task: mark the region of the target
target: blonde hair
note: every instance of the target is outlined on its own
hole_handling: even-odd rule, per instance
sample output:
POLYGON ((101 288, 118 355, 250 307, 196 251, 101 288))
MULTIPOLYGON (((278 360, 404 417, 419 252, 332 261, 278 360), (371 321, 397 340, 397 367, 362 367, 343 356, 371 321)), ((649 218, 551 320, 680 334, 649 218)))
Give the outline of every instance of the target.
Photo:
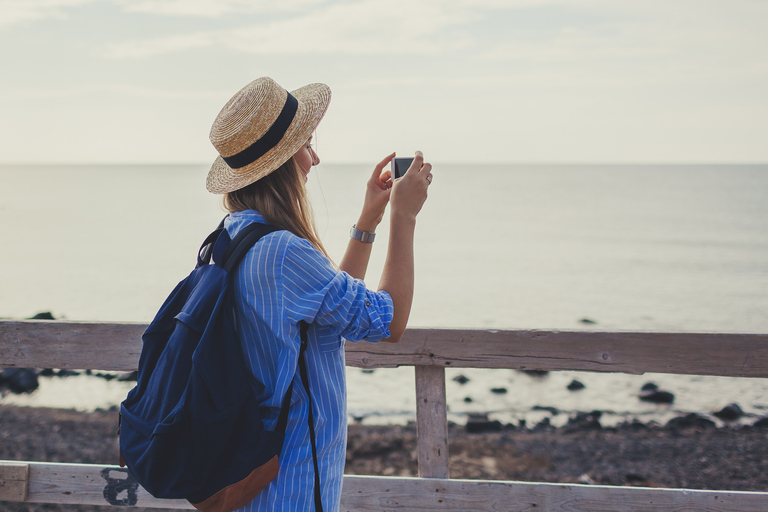
POLYGON ((246 210, 256 210, 263 215, 267 222, 280 228, 285 229, 298 236, 307 240, 330 260, 329 256, 317 234, 311 205, 307 196, 305 184, 305 177, 292 157, 276 170, 266 176, 247 186, 224 195, 223 200, 224 208, 230 213, 246 210))

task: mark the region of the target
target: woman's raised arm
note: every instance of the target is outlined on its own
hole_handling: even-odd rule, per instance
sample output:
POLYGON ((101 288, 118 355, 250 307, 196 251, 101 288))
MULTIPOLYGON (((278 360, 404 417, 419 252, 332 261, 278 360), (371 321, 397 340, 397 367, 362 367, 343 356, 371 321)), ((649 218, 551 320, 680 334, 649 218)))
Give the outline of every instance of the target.
POLYGON ((413 247, 416 218, 427 197, 427 189, 432 179, 431 164, 423 162, 423 154, 417 151, 413 162, 404 176, 393 183, 391 194, 390 235, 386 258, 379 286, 379 290, 385 290, 391 295, 394 305, 394 316, 390 326, 390 337, 381 341, 399 342, 405 332, 412 304, 414 287, 414 252, 413 247))
MULTIPOLYGON (((391 174, 389 170, 384 171, 384 168, 396 154, 392 153, 375 166, 373 173, 367 183, 363 209, 355 226, 359 230, 373 233, 381 221, 390 198, 390 194, 392 185, 391 174)), ((339 268, 354 277, 360 279, 364 279, 371 254, 372 243, 364 242, 351 237, 339 268)))

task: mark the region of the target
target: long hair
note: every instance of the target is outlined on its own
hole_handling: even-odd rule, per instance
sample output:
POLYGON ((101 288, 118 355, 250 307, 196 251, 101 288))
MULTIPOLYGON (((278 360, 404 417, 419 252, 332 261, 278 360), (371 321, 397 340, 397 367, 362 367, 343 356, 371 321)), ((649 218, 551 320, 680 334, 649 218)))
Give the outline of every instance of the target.
POLYGON ((263 178, 241 189, 223 195, 224 208, 230 213, 246 210, 258 210, 270 224, 289 231, 298 236, 307 240, 330 260, 329 256, 317 234, 312 209, 306 191, 304 174, 300 170, 292 157, 283 165, 263 178))

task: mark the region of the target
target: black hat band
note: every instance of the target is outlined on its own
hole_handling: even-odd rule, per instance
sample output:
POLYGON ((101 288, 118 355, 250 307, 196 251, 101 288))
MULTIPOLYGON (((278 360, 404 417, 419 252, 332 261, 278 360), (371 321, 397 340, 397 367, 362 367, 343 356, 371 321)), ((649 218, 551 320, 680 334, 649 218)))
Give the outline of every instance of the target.
POLYGON ((270 128, 263 136, 248 147, 237 154, 227 157, 222 157, 230 168, 237 169, 244 167, 254 162, 276 146, 282 139, 294 118, 298 107, 298 100, 288 92, 286 101, 278 117, 270 128))

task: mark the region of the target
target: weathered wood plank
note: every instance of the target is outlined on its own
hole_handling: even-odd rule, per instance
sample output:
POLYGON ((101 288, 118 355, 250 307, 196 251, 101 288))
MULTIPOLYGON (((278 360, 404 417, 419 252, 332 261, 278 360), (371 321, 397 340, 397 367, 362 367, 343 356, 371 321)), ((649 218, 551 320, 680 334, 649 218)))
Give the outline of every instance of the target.
POLYGON ((648 372, 746 377, 768 377, 768 334, 673 333, 631 332, 593 332, 501 331, 434 329, 408 329, 401 343, 347 343, 347 365, 364 368, 393 367, 405 365, 429 365, 450 367, 499 368, 538 370, 575 370, 640 374, 648 372))
POLYGON ((444 367, 428 366, 415 366, 415 373, 417 416, 418 462, 419 476, 427 478, 449 478, 449 462, 445 375, 444 367))
MULTIPOLYGON (((514 482, 355 476, 344 476, 341 510, 364 512, 403 511, 422 510, 487 511, 610 512, 617 511, 674 512, 693 511, 718 512, 763 512, 768 509, 768 493, 690 490, 514 482)), ((182 509, 193 510, 192 506, 184 500, 157 500, 128 478, 125 470, 116 466, 29 462, 29 490, 26 502, 38 503, 83 504, 107 506, 135 506, 175 510, 182 509)))
POLYGON ((129 476, 126 469, 115 466, 35 462, 25 462, 29 467, 29 486, 26 502, 37 503, 81 504, 108 506, 137 506, 149 508, 172 509, 195 509, 186 500, 160 500, 153 497, 129 476))
MULTIPOLYGON (((768 377, 768 334, 607 332, 488 331, 484 330, 408 329, 401 343, 346 343, 347 365, 365 368, 394 367, 403 365, 554 370, 577 370, 639 374, 649 372, 746 377, 768 377)), ((140 336, 146 326, 142 324, 27 321, 0 321, 0 366, 20 367, 90 369, 127 371, 136 369, 141 348, 140 336)))
POLYGON ((21 502, 26 500, 28 490, 29 468, 28 464, 7 461, 0 461, 0 501, 8 501, 21 502))
POLYGON ((113 371, 131 371, 137 369, 141 348, 141 335, 146 328, 145 324, 117 323, 95 323, 39 321, 0 321, 0 366, 11 367, 81 369, 93 369, 113 371))
POLYGON ((669 489, 516 482, 353 476, 345 476, 340 510, 360 512, 431 511, 463 511, 566 512, 605 512, 628 511, 659 512, 765 512, 768 508, 768 493, 669 489))

